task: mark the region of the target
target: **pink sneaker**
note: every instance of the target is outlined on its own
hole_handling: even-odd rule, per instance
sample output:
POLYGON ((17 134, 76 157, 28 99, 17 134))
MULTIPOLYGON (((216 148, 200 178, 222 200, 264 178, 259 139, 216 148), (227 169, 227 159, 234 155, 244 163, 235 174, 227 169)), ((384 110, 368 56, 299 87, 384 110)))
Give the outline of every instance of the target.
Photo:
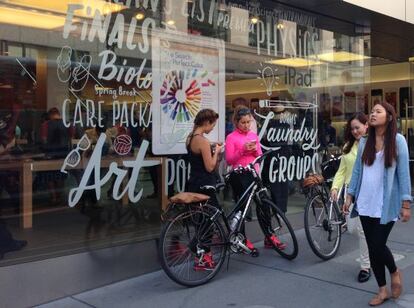
POLYGON ((285 249, 287 245, 286 244, 281 242, 276 235, 272 234, 274 235, 268 236, 266 236, 264 240, 264 248, 268 249, 272 249, 275 247, 281 250, 285 249))
POLYGON ((213 270, 215 267, 215 265, 212 254, 213 253, 209 252, 204 254, 200 258, 196 256, 195 259, 194 270, 196 271, 200 271, 213 270))
POLYGON ((251 250, 254 250, 255 248, 253 244, 250 240, 246 239, 245 241, 245 245, 251 250))

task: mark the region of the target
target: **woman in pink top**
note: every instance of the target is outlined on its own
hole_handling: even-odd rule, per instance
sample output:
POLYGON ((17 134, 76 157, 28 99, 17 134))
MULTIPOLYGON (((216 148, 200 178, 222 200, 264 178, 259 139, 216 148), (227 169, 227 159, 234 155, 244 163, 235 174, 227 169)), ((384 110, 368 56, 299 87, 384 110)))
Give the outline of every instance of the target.
MULTIPOLYGON (((241 166, 245 166, 252 162, 256 157, 260 156, 262 152, 258 136, 257 134, 251 131, 252 115, 250 109, 242 105, 238 105, 234 111, 233 119, 235 130, 226 137, 226 162, 234 168, 241 166)), ((231 182, 235 200, 238 200, 253 181, 253 176, 249 173, 245 173, 241 174, 233 174, 231 182)), ((275 235, 270 236, 272 237, 265 238, 265 248, 273 248, 272 243, 273 241, 277 246, 283 245, 275 235)), ((254 247, 253 244, 246 237, 246 246, 253 251, 254 247)), ((247 220, 251 220, 251 213, 248 213, 247 220)), ((245 236, 244 226, 241 231, 245 236)), ((256 166, 258 172, 258 166, 256 166)))
POLYGON ((234 168, 240 166, 244 167, 253 161, 254 159, 262 154, 259 139, 257 134, 250 130, 252 120, 252 116, 250 111, 247 107, 238 105, 234 112, 233 119, 235 127, 235 130, 226 137, 226 161, 234 168))

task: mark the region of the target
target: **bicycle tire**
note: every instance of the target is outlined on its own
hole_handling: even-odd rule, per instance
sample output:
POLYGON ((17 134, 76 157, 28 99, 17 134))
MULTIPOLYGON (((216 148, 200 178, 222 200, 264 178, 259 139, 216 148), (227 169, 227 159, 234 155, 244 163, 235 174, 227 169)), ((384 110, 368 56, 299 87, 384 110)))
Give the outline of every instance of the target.
POLYGON ((271 200, 265 199, 261 199, 257 204, 256 210, 259 224, 265 237, 270 236, 273 234, 277 236, 279 239, 285 246, 283 249, 281 246, 275 245, 272 242, 273 249, 283 257, 289 260, 293 260, 298 254, 298 244, 296 236, 294 231, 290 223, 285 215, 271 200))
MULTIPOLYGON (((215 245, 211 243, 210 247, 216 266, 211 270, 199 271, 194 268, 196 252, 191 250, 192 243, 197 242, 197 245, 205 239, 196 239, 197 229, 203 222, 207 220, 212 216, 201 208, 195 210, 189 210, 179 213, 163 225, 160 237, 159 250, 159 257, 162 268, 169 278, 181 285, 188 287, 193 287, 205 284, 215 276, 219 271, 226 257, 227 241, 226 235, 222 226, 217 220, 212 222, 211 227, 213 234, 207 241, 213 242, 215 240, 215 245), (187 275, 180 275, 186 271, 187 275), (180 233, 180 229, 186 233, 180 233)), ((208 245, 205 241, 203 245, 208 245)))
POLYGON ((328 218, 329 214, 329 208, 324 201, 324 197, 321 193, 317 193, 310 198, 306 204, 304 218, 304 226, 307 240, 312 250, 317 256, 323 260, 328 260, 333 258, 339 250, 341 239, 341 230, 342 222, 340 219, 340 214, 338 208, 334 205, 332 206, 333 210, 333 222, 332 224, 328 218))

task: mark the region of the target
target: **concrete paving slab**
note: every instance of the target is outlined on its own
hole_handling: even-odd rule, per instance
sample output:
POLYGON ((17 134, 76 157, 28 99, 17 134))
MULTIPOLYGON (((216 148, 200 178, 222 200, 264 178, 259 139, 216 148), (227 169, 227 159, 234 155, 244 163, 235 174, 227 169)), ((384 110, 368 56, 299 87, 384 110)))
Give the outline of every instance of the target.
MULTIPOLYGON (((262 251, 259 259, 244 255, 232 256, 228 270, 225 263, 219 274, 208 284, 194 288, 181 287, 170 280, 163 272, 159 271, 72 296, 73 299, 92 307, 132 307, 205 308, 238 307, 261 308, 275 307, 279 308, 304 307, 308 308, 331 307, 368 307, 368 302, 378 289, 373 276, 367 283, 357 283, 356 277, 359 270, 358 257, 358 238, 345 233, 337 256, 329 261, 322 261, 312 253, 306 240, 304 230, 300 229, 296 231, 300 249, 298 257, 292 261, 286 260, 273 251, 264 249, 262 240, 254 244, 262 251)), ((402 269, 405 291, 399 300, 391 300, 380 307, 395 307, 414 308, 414 245, 409 233, 414 234, 414 223, 396 225, 389 243, 392 250, 400 259, 396 264, 402 269)), ((40 307, 61 307, 67 303, 64 299, 40 307)), ((79 307, 74 305, 65 307, 79 307)))
MULTIPOLYGON (((288 273, 241 262, 236 262, 228 272, 222 272, 213 282, 201 287, 190 289, 185 289, 171 283, 163 273, 159 272, 123 282, 104 288, 80 294, 74 297, 95 307, 114 307, 122 303, 122 307, 203 307, 249 307, 253 306, 286 307, 362 307, 373 295, 363 290, 337 285, 330 282, 301 275, 288 273)), ((390 303, 382 307, 393 307, 395 303, 390 303)))
POLYGON ((68 297, 61 300, 52 302, 50 303, 39 306, 35 306, 35 308, 39 307, 46 308, 88 308, 92 307, 88 304, 80 302, 80 301, 70 297, 68 297))

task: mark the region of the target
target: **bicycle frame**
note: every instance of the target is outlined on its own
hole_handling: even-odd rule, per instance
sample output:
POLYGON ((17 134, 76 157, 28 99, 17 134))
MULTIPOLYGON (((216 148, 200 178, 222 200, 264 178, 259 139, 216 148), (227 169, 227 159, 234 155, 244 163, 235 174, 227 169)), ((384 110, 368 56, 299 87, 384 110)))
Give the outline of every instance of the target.
MULTIPOLYGON (((226 179, 231 173, 243 170, 251 173, 253 177, 253 181, 245 191, 240 198, 236 203, 235 207, 234 207, 227 216, 223 209, 221 209, 210 207, 214 211, 210 219, 212 222, 217 220, 219 215, 222 219, 229 234, 241 232, 240 231, 241 228, 251 204, 252 200, 256 196, 257 200, 261 198, 258 194, 267 191, 263 184, 259 175, 253 166, 270 153, 273 151, 271 150, 265 153, 257 158, 251 163, 245 167, 241 167, 237 168, 226 175, 225 176, 226 179), (242 210, 242 215, 237 224, 235 230, 232 231, 229 223, 229 219, 234 216, 237 211, 242 210)), ((203 226, 205 227, 200 229, 200 234, 204 235, 208 231, 208 226, 203 226)), ((229 242, 225 243, 217 243, 216 245, 230 244, 229 242)))
MULTIPOLYGON (((224 223, 226 229, 229 234, 234 233, 238 233, 241 229, 246 217, 248 211, 251 206, 252 201, 255 197, 260 198, 258 195, 259 193, 267 190, 263 185, 260 177, 257 173, 254 167, 254 162, 245 167, 239 168, 251 173, 253 177, 253 182, 249 186, 243 193, 232 210, 227 214, 225 213, 224 209, 220 209, 214 208, 214 212, 210 220, 213 221, 219 219, 216 217, 221 216, 224 223), (242 211, 242 214, 234 230, 231 230, 229 221, 238 211, 242 211)), ((202 232, 208 232, 208 228, 207 230, 202 229, 202 232)), ((223 243, 219 243, 220 245, 225 244, 223 243)), ((238 172, 233 170, 232 172, 238 172)))
MULTIPOLYGON (((243 168, 243 170, 249 172, 253 177, 253 181, 245 191, 236 203, 235 207, 231 211, 228 215, 224 215, 225 220, 228 231, 230 231, 229 220, 232 217, 239 211, 242 211, 242 215, 237 224, 236 228, 232 232, 240 232, 242 224, 245 220, 248 211, 251 206, 252 201, 256 196, 256 199, 260 199, 260 196, 258 194, 268 190, 264 186, 259 175, 254 167, 255 161, 243 168)), ((231 172, 237 172, 236 170, 231 172)))
MULTIPOLYGON (((257 181, 255 181, 249 185, 249 186, 238 201, 237 201, 235 206, 227 215, 223 209, 215 209, 215 213, 212 215, 211 219, 212 221, 216 220, 219 214, 222 218, 227 230, 229 233, 234 232, 240 232, 241 227, 244 220, 251 205, 251 202, 258 190, 258 185, 257 181), (236 230, 231 231, 230 225, 228 220, 235 215, 238 211, 242 211, 241 217, 235 229, 236 230)), ((264 189, 266 188, 261 188, 264 189)))

